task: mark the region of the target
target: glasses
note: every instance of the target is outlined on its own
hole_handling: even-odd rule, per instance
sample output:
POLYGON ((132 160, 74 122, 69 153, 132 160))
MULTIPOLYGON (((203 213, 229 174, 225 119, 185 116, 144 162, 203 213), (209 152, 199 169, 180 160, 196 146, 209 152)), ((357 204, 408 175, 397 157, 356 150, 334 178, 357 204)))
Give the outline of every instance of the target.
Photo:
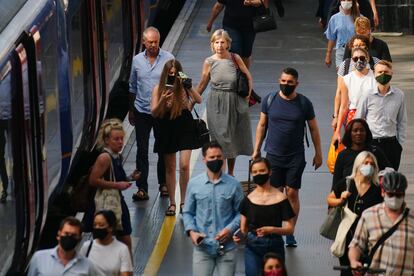
POLYGON ((357 57, 352 57, 352 59, 355 63, 356 62, 359 60, 363 62, 366 61, 366 57, 364 56, 361 56, 357 57))

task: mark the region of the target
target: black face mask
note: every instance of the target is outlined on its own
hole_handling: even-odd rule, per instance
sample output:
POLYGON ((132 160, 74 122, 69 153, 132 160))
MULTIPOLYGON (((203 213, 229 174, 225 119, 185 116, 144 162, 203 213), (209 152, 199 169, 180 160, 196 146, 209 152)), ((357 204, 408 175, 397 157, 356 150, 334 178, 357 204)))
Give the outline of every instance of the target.
POLYGON ((206 165, 209 170, 214 173, 218 173, 221 169, 223 165, 223 160, 219 159, 214 159, 216 160, 207 161, 206 165))
POLYGON ((175 75, 168 75, 167 78, 167 83, 165 84, 170 85, 174 85, 176 77, 175 75))
POLYGON ((93 238, 96 239, 102 240, 106 238, 108 234, 108 229, 106 228, 93 228, 92 230, 93 238))
POLYGON ((289 96, 290 95, 294 92, 296 85, 280 84, 280 90, 285 96, 289 96))
POLYGON ((381 85, 385 85, 390 82, 390 81, 392 78, 392 76, 388 74, 382 73, 384 74, 379 75, 375 78, 377 82, 381 84, 381 85))
POLYGON ((75 249, 76 245, 78 244, 79 240, 72 235, 67 235, 69 236, 61 236, 60 238, 60 242, 59 242, 62 249, 66 251, 70 251, 74 249, 75 249))
POLYGON ((257 184, 258 185, 264 185, 268 180, 270 176, 268 175, 270 174, 257 174, 259 175, 254 175, 253 178, 253 182, 257 184))

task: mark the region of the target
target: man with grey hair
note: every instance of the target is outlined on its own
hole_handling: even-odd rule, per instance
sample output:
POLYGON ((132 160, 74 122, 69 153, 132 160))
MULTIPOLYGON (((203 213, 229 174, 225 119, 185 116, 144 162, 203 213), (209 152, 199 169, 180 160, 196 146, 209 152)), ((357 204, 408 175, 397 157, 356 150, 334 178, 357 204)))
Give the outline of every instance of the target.
MULTIPOLYGON (((141 173, 140 179, 136 181, 138 190, 133 196, 133 201, 148 200, 148 181, 149 163, 148 159, 149 139, 151 130, 154 126, 155 121, 151 114, 151 97, 153 89, 159 81, 163 67, 168 60, 175 59, 172 54, 160 48, 160 33, 155 27, 149 27, 143 31, 143 43, 146 49, 133 58, 129 84, 130 99, 129 118, 129 122, 135 127, 137 146, 136 163, 136 167, 141 173)), ((169 196, 165 184, 165 167, 162 155, 158 155, 157 173, 160 186, 159 189, 161 196, 169 196)))

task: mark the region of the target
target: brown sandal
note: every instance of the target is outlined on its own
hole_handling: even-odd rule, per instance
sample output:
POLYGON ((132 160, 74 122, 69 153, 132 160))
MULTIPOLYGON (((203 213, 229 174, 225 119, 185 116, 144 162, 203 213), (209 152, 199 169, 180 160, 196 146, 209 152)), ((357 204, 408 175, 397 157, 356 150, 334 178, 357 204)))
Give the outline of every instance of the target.
POLYGON ((170 205, 166 211, 165 214, 167 216, 175 216, 176 214, 176 204, 170 204, 170 205))
POLYGON ((166 185, 161 185, 159 188, 160 196, 163 197, 167 197, 169 196, 168 191, 168 189, 166 185))
POLYGON ((142 201, 149 200, 149 196, 148 195, 144 190, 140 189, 139 191, 134 194, 133 195, 132 197, 133 201, 142 201))

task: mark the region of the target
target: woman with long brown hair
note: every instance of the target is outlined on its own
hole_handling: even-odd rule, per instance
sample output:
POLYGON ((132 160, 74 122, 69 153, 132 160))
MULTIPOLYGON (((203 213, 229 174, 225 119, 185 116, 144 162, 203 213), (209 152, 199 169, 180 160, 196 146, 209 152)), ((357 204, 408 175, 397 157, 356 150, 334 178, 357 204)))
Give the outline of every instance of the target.
POLYGON ((176 153, 180 152, 179 166, 180 170, 180 176, 179 180, 181 197, 180 212, 185 198, 186 189, 189 178, 189 166, 191 155, 191 150, 201 147, 198 140, 194 122, 191 111, 195 103, 201 103, 202 99, 200 95, 192 89, 191 79, 187 78, 183 71, 181 64, 175 59, 166 62, 161 75, 159 83, 154 89, 152 95, 151 110, 152 114, 156 119, 154 152, 160 153, 164 155, 166 171, 166 182, 169 194, 170 204, 166 212, 167 217, 175 215, 176 209, 175 195, 176 177, 175 173, 176 169, 176 153))

